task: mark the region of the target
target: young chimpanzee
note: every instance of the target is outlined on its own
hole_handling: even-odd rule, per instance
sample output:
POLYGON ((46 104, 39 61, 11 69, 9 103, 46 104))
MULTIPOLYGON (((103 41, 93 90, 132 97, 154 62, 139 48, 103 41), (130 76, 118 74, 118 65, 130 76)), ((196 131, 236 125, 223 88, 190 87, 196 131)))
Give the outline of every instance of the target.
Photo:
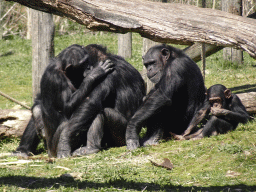
POLYGON ((232 94, 231 91, 221 84, 217 84, 212 86, 208 89, 206 93, 207 97, 203 106, 191 122, 189 126, 183 135, 175 135, 174 137, 179 140, 188 139, 199 139, 204 137, 209 136, 226 133, 229 131, 235 130, 239 123, 245 123, 249 120, 249 116, 244 106, 236 94, 232 94), (206 123, 203 128, 199 129, 198 130, 197 126, 204 118, 208 119, 206 123))
POLYGON ((188 126, 191 120, 198 110, 202 107, 205 97, 205 88, 203 78, 200 70, 196 63, 194 62, 180 50, 167 45, 158 45, 149 49, 145 56, 143 58, 145 67, 147 68, 147 75, 150 80, 156 84, 154 88, 149 93, 145 98, 143 103, 128 123, 126 134, 126 142, 128 150, 133 150, 140 146, 157 144, 159 140, 169 137, 171 132, 178 134, 183 133, 188 126), (140 142, 138 134, 143 126, 147 126, 147 131, 146 135, 140 142))
POLYGON ((55 58, 51 60, 42 77, 41 82, 41 91, 35 100, 32 110, 32 116, 22 136, 19 146, 14 153, 14 155, 26 156, 30 153, 34 153, 36 149, 41 137, 46 140, 48 151, 48 153, 55 156, 56 148, 58 144, 58 136, 61 131, 63 125, 72 115, 72 114, 91 91, 96 84, 101 82, 104 77, 114 70, 114 65, 109 61, 102 62, 97 63, 98 67, 91 69, 91 60, 88 53, 84 47, 76 44, 70 46, 64 50, 55 58))

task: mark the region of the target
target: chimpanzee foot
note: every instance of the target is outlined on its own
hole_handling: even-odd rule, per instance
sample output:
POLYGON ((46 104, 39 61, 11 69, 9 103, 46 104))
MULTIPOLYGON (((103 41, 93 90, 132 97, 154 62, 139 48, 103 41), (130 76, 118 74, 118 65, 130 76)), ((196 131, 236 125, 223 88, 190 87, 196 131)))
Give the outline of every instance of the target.
POLYGON ((144 146, 157 145, 159 144, 159 139, 156 139, 153 138, 149 139, 145 141, 144 141, 142 145, 144 146))
POLYGON ((57 156, 57 158, 64 158, 72 156, 71 155, 69 150, 65 150, 65 152, 63 149, 62 151, 58 151, 57 156))
POLYGON ((140 148, 140 145, 139 140, 133 139, 129 139, 126 141, 127 149, 131 151, 137 149, 139 146, 140 148))
POLYGON ((100 151, 100 149, 96 148, 89 147, 85 146, 87 147, 82 147, 76 150, 72 153, 72 156, 83 156, 96 153, 100 151))
POLYGON ((182 135, 178 135, 174 133, 170 132, 169 132, 175 140, 185 140, 185 137, 182 135))

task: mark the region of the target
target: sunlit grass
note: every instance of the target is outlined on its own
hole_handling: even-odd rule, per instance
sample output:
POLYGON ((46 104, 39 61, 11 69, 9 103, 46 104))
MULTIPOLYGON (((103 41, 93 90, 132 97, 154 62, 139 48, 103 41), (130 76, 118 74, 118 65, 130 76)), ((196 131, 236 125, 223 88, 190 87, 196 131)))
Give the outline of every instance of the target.
MULTIPOLYGON (((256 122, 253 120, 244 125, 240 125, 233 132, 196 141, 163 141, 160 145, 149 147, 140 148, 132 152, 127 151, 126 147, 114 148, 84 157, 49 160, 47 154, 43 149, 43 143, 38 149, 43 152, 39 155, 33 157, 30 163, 2 165, 1 163, 12 162, 20 160, 16 157, 0 157, 0 187, 0 191, 113 191, 223 191, 256 191, 256 144, 255 140, 256 130, 256 122), (152 165, 149 160, 159 163, 163 162, 164 157, 170 159, 174 166, 173 171, 152 165)), ((31 53, 30 41, 17 38, 11 40, 0 40, 0 55, 7 55, 0 57, 0 90, 19 100, 32 106, 31 53)), ((255 91, 255 60, 245 55, 244 66, 223 65, 222 51, 213 55, 206 60, 206 76, 205 83, 207 87, 217 83, 223 84, 235 92, 255 91)), ((79 44, 84 45, 95 43, 107 46, 111 53, 117 54, 117 34, 103 33, 90 33, 61 36, 55 36, 55 55, 71 44, 79 44)), ((133 57, 127 60, 140 71, 142 70, 142 38, 138 35, 133 33, 133 57)), ((18 145, 19 139, 0 140, 0 153, 12 152, 18 145)), ((0 109, 12 108, 15 104, 0 96, 0 109)), ((178 126, 172 124, 170 116, 170 126, 178 126)))

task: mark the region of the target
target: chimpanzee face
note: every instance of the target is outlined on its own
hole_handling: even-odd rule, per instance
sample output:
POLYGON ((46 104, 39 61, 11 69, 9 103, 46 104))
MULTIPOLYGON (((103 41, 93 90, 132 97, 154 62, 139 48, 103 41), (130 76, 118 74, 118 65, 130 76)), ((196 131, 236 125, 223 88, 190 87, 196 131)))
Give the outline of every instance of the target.
POLYGON ((222 108, 226 108, 227 102, 231 97, 231 91, 224 86, 222 85, 217 84, 210 87, 207 92, 207 96, 210 103, 212 107, 222 108))
POLYGON ((164 66, 169 58, 170 54, 169 50, 165 48, 162 49, 162 50, 154 48, 151 48, 143 58, 143 63, 147 70, 147 75, 151 82, 152 81, 154 83, 158 83, 162 77, 163 71, 164 66))
POLYGON ((211 97, 210 99, 209 97, 209 102, 210 102, 212 107, 223 108, 223 102, 221 98, 222 97, 211 97))

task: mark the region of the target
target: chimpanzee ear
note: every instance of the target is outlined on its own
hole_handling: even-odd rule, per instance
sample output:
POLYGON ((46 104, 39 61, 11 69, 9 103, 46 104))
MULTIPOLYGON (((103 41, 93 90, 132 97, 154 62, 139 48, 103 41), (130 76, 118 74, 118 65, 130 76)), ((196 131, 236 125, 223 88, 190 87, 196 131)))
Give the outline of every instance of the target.
POLYGON ((230 89, 226 89, 224 92, 225 97, 226 99, 230 99, 231 97, 231 90, 230 89))
POLYGON ((161 50, 161 52, 163 57, 166 62, 169 58, 170 56, 170 51, 168 49, 164 48, 161 50))

